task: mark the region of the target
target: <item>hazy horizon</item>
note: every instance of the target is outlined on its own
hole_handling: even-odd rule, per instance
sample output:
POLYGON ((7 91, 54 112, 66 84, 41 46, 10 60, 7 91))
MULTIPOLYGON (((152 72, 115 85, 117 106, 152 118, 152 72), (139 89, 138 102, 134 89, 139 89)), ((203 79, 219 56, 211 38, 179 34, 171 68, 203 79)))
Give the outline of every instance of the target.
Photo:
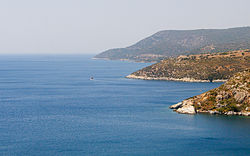
POLYGON ((20 1, 16 0, 4 0, 0 2, 0 18, 1 22, 0 27, 0 54, 96 54, 111 48, 127 47, 159 31, 166 30, 220 29, 250 26, 250 21, 248 20, 250 13, 248 6, 250 6, 250 1, 246 0, 216 0, 205 1, 193 0, 188 1, 182 0, 129 0, 125 1, 113 0, 100 1, 94 0, 55 0, 51 1, 47 0, 41 1, 24 0, 20 1))

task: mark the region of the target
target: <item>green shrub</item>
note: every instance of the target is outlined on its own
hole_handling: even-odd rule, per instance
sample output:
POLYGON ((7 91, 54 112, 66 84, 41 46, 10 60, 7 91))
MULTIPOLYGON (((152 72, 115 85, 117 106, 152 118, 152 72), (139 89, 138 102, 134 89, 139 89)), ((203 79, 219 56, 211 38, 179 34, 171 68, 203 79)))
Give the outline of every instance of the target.
POLYGON ((227 55, 229 53, 226 52, 222 52, 224 53, 220 53, 220 55, 227 55))
POLYGON ((216 101, 215 98, 216 100, 215 96, 210 96, 208 100, 213 102, 217 102, 216 101))
POLYGON ((209 93, 211 94, 209 95, 216 96, 217 96, 217 92, 213 90, 212 89, 209 93))
POLYGON ((239 112, 241 111, 241 108, 237 106, 236 105, 235 103, 231 103, 228 107, 230 111, 239 112))
POLYGON ((221 113, 222 113, 226 112, 226 108, 225 107, 222 107, 215 109, 220 112, 221 113))

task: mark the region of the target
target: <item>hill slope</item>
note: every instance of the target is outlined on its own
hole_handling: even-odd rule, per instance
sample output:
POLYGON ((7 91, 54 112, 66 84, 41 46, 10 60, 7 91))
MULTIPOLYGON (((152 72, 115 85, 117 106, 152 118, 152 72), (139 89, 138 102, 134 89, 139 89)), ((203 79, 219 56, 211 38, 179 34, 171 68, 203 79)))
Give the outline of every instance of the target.
POLYGON ((180 113, 192 114, 199 113, 221 114, 230 115, 239 115, 250 116, 250 70, 245 70, 247 71, 237 73, 224 84, 217 88, 211 90, 200 95, 192 97, 172 106, 169 107, 180 113))
POLYGON ((143 79, 148 80, 172 80, 179 81, 198 82, 225 81, 230 77, 237 72, 243 71, 246 69, 250 68, 250 50, 241 50, 239 51, 232 51, 220 53, 206 54, 201 54, 185 56, 182 55, 177 58, 172 58, 164 60, 160 62, 144 68, 133 73, 127 76, 127 78, 143 79))
POLYGON ((211 29, 189 30, 169 30, 161 31, 147 38, 142 40, 135 44, 126 48, 111 49, 101 53, 93 58, 112 59, 125 59, 137 61, 156 61, 161 60, 167 57, 177 56, 183 54, 195 54, 202 53, 215 52, 235 50, 246 49, 250 49, 250 27, 237 27, 239 28, 221 29, 211 29))

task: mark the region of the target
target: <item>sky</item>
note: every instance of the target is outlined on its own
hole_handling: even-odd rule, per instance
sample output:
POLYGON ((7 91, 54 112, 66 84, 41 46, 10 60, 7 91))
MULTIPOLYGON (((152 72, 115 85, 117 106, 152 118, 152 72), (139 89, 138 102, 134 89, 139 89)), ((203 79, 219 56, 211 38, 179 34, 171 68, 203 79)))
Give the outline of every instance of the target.
POLYGON ((0 54, 96 54, 111 48, 127 47, 161 30, 180 30, 214 28, 224 28, 250 26, 250 0, 0 0, 0 54))

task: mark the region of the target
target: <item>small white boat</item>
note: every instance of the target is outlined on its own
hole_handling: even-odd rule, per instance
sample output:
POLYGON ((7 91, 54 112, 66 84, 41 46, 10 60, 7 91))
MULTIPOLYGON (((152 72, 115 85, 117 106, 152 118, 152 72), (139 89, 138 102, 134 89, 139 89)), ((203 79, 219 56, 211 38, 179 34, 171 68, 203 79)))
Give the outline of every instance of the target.
POLYGON ((94 80, 94 77, 90 77, 90 80, 94 80))

